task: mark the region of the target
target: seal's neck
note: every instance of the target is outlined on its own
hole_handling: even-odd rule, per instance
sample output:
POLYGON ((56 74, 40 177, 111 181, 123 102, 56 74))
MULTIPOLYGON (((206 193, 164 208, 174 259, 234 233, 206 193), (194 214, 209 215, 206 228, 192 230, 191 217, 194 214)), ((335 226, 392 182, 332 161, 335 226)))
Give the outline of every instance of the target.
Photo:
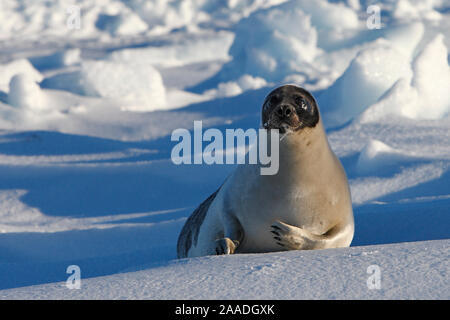
POLYGON ((292 175, 293 172, 300 172, 303 174, 313 174, 317 170, 323 170, 323 166, 321 164, 323 160, 330 161, 334 155, 329 145, 323 125, 320 120, 319 123, 313 128, 305 128, 297 132, 289 134, 280 142, 279 157, 279 170, 278 175, 282 178, 287 175, 292 175))

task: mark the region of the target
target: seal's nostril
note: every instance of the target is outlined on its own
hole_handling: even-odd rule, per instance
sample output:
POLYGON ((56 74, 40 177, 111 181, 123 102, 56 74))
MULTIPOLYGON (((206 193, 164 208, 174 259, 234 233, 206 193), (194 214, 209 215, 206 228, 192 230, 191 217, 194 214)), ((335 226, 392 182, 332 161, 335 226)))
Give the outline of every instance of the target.
POLYGON ((283 114, 283 109, 280 105, 280 107, 278 107, 276 111, 279 116, 282 116, 283 114))
POLYGON ((279 118, 288 118, 293 115, 292 114, 294 111, 293 107, 292 107, 288 105, 280 105, 276 107, 275 112, 279 118))
POLYGON ((291 112, 291 109, 290 108, 286 108, 285 112, 285 116, 290 116, 291 112))

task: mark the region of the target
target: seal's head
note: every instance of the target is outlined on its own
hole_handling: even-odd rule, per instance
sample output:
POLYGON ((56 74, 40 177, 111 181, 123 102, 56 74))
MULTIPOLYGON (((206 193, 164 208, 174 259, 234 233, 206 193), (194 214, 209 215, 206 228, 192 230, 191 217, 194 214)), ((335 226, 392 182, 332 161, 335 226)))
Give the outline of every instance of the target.
POLYGON ((312 128, 316 126, 319 121, 319 110, 316 102, 313 96, 306 90, 300 87, 293 85, 284 85, 273 90, 265 99, 262 110, 262 121, 264 129, 279 129, 282 134, 294 132, 306 128, 312 128))

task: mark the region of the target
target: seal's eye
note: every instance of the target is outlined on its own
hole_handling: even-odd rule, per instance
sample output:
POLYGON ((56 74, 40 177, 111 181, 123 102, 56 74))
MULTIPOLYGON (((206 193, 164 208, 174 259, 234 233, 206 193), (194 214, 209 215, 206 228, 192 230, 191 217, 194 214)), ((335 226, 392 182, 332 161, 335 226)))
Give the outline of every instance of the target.
POLYGON ((296 105, 302 109, 302 110, 307 111, 309 110, 309 106, 307 102, 301 97, 296 97, 295 100, 296 105))

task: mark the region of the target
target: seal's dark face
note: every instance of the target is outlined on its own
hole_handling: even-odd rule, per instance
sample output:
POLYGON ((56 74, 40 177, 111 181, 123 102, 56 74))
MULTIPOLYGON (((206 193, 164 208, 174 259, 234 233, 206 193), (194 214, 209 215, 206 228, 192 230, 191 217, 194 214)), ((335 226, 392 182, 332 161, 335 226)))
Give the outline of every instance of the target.
POLYGON ((314 128, 319 121, 319 111, 314 98, 309 92, 302 88, 292 85, 284 85, 272 91, 266 98, 263 105, 262 118, 263 127, 267 129, 279 129, 281 134, 297 131, 307 127, 314 128))

